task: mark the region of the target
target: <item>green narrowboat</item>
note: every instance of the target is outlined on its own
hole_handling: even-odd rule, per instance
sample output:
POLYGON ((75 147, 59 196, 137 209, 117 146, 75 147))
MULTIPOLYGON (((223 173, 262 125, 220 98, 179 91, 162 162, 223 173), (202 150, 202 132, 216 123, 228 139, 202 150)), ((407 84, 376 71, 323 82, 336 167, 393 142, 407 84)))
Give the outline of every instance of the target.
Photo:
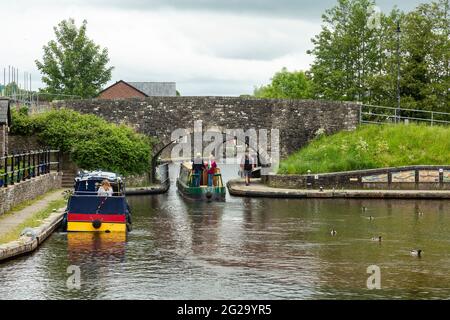
POLYGON ((178 190, 183 197, 193 200, 206 201, 225 201, 226 189, 224 185, 223 186, 222 176, 219 169, 217 167, 213 180, 213 185, 208 187, 207 182, 207 175, 206 171, 199 177, 198 177, 200 181, 199 186, 195 186, 195 174, 192 169, 192 164, 189 162, 180 164, 180 171, 179 176, 177 180, 177 186, 178 190))

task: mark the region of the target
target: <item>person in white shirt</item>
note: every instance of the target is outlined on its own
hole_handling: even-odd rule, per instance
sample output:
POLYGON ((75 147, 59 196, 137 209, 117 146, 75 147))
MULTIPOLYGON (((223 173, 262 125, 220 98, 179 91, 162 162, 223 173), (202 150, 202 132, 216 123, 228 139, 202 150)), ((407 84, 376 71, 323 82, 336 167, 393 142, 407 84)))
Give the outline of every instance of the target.
POLYGON ((104 197, 112 196, 113 194, 113 189, 111 185, 107 179, 103 180, 101 185, 98 190, 97 194, 99 195, 97 196, 106 196, 104 197))

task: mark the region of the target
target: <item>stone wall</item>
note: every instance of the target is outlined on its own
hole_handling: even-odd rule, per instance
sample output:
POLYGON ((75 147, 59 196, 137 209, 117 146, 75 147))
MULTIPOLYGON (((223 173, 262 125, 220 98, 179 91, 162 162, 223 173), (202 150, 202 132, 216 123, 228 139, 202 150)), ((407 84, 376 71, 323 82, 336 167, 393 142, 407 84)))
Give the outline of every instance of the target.
POLYGON ((9 149, 10 154, 15 153, 23 152, 25 151, 40 150, 45 148, 48 146, 46 146, 40 142, 36 136, 27 136, 13 135, 9 135, 8 149, 9 149))
POLYGON ((169 142, 172 131, 179 128, 193 128, 194 121, 199 120, 203 121, 204 130, 215 126, 222 130, 229 129, 280 129, 280 154, 284 157, 302 147, 311 140, 319 129, 323 129, 328 135, 343 130, 354 130, 359 122, 359 105, 352 103, 304 100, 275 100, 248 98, 220 97, 150 97, 142 99, 110 100, 79 100, 59 102, 54 105, 58 108, 65 107, 84 113, 93 113, 113 123, 125 123, 131 125, 139 132, 159 139, 161 146, 169 142))
POLYGON ((0 124, 0 157, 1 157, 6 153, 8 153, 8 127, 5 125, 0 124))
POLYGON ((31 200, 53 189, 60 188, 62 175, 61 173, 53 172, 52 173, 43 175, 5 187, 0 188, 0 215, 10 210, 14 207, 25 201, 31 200))
POLYGON ((450 166, 410 166, 412 167, 390 168, 347 172, 311 175, 271 175, 262 177, 264 183, 271 187, 277 188, 296 189, 320 189, 321 187, 325 189, 362 189, 385 190, 450 190, 450 166))

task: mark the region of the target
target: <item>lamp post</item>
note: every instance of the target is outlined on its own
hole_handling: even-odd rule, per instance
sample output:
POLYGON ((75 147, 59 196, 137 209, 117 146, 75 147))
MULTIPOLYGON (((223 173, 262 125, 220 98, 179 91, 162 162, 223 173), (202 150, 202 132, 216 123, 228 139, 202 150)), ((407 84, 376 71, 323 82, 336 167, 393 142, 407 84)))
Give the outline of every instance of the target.
POLYGON ((397 107, 395 116, 396 122, 396 123, 399 122, 400 118, 401 97, 400 96, 400 37, 401 31, 400 24, 400 20, 398 20, 397 23, 397 27, 396 31, 397 35, 397 107))

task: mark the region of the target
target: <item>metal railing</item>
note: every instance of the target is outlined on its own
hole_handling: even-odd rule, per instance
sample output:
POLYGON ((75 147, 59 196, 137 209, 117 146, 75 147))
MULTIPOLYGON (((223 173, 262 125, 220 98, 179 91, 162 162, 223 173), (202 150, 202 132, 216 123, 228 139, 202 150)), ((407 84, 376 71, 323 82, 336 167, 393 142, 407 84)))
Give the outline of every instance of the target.
POLYGON ((450 113, 422 110, 386 107, 361 104, 360 107, 360 124, 374 124, 397 123, 424 123, 432 126, 437 125, 450 125, 450 113))
MULTIPOLYGON (((78 100, 83 98, 77 95, 56 94, 42 93, 32 92, 28 94, 3 95, 3 97, 10 99, 11 106, 21 107, 19 106, 26 106, 31 114, 42 113, 51 110, 53 107, 53 102, 60 100, 78 100)), ((2 96, 1 91, 0 96, 2 96)))
POLYGON ((48 150, 31 151, 6 155, 0 158, 0 187, 5 187, 42 175, 50 173, 52 166, 59 172, 61 171, 61 154, 59 150, 54 150, 46 149, 48 150))

